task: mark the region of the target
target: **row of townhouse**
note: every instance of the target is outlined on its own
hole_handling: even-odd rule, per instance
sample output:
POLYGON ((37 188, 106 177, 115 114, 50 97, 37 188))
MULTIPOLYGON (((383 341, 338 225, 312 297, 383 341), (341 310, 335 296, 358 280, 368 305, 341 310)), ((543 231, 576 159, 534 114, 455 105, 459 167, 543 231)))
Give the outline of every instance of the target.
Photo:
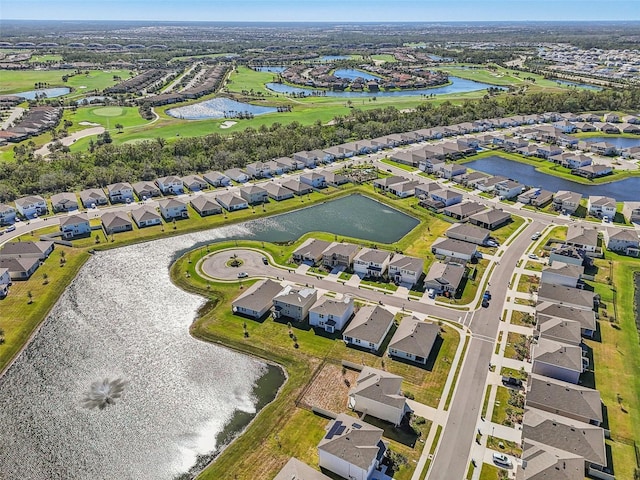
POLYGON ((518 477, 524 480, 544 477, 555 478, 561 471, 563 478, 580 480, 595 470, 606 472, 607 462, 605 442, 605 432, 601 425, 604 419, 602 402, 599 392, 579 384, 580 375, 589 367, 583 337, 592 338, 597 328, 596 322, 597 299, 592 292, 578 288, 584 271, 583 267, 557 261, 543 269, 535 312, 536 323, 532 348, 532 372, 527 383, 522 431, 523 465, 518 477))
POLYGON ((407 256, 381 249, 361 248, 354 244, 331 242, 310 238, 305 241, 293 252, 292 257, 295 262, 313 265, 321 265, 332 269, 336 268, 351 269, 360 276, 377 278, 387 276, 391 281, 411 287, 417 283, 423 274, 424 259, 407 256))
POLYGON ((7 296, 9 292, 9 288, 14 280, 28 280, 39 267, 50 255, 54 251, 55 246, 53 241, 18 241, 6 243, 0 251, 0 298, 7 296))

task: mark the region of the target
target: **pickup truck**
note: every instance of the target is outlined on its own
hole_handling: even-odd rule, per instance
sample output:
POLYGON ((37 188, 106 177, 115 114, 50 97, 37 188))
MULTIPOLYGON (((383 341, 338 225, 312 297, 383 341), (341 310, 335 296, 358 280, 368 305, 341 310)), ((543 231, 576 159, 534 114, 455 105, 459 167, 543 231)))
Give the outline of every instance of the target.
POLYGON ((523 387, 523 383, 520 379, 510 376, 502 376, 502 383, 508 386, 519 388, 523 387))

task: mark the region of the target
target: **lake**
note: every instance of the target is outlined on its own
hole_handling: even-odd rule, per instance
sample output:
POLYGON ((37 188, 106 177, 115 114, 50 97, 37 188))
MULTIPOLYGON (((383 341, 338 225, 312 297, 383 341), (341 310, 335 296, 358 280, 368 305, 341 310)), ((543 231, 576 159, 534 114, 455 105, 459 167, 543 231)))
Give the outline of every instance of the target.
POLYGON ((598 91, 602 90, 602 87, 597 86, 588 84, 580 83, 557 79, 552 79, 550 80, 554 81, 559 84, 567 86, 571 86, 579 88, 598 91))
POLYGON ((597 137, 591 137, 580 139, 589 142, 606 142, 610 143, 614 145, 620 149, 627 148, 635 146, 640 146, 640 137, 632 138, 625 137, 605 136, 599 136, 597 137))
POLYGON ((277 73, 281 73, 286 70, 287 67, 283 66, 259 66, 257 67, 252 67, 255 71, 264 72, 277 73))
POLYGON ((374 92, 365 91, 357 92, 331 91, 321 91, 310 88, 296 87, 284 84, 276 83, 267 83, 265 87, 277 93, 288 94, 305 94, 310 96, 315 93, 319 93, 324 96, 333 97, 397 97, 427 95, 436 95, 468 92, 487 89, 496 86, 488 84, 460 78, 459 77, 449 76, 450 84, 439 87, 411 90, 384 91, 374 92))
POLYGON ((361 78, 365 80, 373 80, 380 79, 381 77, 373 74, 358 70, 352 69, 336 69, 333 73, 336 77, 350 80, 354 80, 357 78, 361 78))
POLYGON ((351 58, 352 57, 341 55, 326 55, 321 57, 318 59, 314 59, 323 62, 331 62, 339 60, 347 60, 351 58))
POLYGON ((11 94, 30 100, 36 99, 36 95, 40 96, 44 95, 48 98, 53 98, 65 95, 70 93, 71 89, 67 87, 55 87, 53 88, 49 88, 33 90, 11 94))
POLYGON ((273 107, 261 106, 245 103, 222 97, 219 97, 194 104, 176 108, 169 109, 165 112, 171 116, 182 119, 191 120, 211 119, 232 118, 239 116, 239 114, 249 113, 255 116, 264 114, 277 112, 277 108, 273 107))
POLYGON ((0 445, 0 471, 6 480, 109 479, 171 480, 198 469, 212 458, 227 436, 237 434, 265 403, 273 399, 284 378, 281 369, 242 354, 192 338, 188 330, 205 300, 176 288, 169 279, 169 268, 174 258, 198 245, 231 239, 249 238, 268 241, 293 241, 306 231, 323 230, 340 235, 358 236, 370 242, 395 241, 417 225, 418 220, 366 197, 355 195, 273 217, 97 253, 86 264, 61 297, 35 337, 0 381, 0 424, 3 430, 0 445), (80 403, 91 384, 104 378, 128 380, 123 397, 105 410, 86 410, 80 403))
POLYGON ((498 156, 492 156, 463 164, 467 167, 494 175, 502 175, 517 180, 523 184, 534 187, 540 187, 549 191, 568 190, 580 193, 585 197, 592 195, 608 196, 620 201, 637 201, 639 197, 640 185, 640 177, 632 177, 609 183, 588 185, 575 182, 562 178, 536 171, 534 166, 524 164, 498 156))

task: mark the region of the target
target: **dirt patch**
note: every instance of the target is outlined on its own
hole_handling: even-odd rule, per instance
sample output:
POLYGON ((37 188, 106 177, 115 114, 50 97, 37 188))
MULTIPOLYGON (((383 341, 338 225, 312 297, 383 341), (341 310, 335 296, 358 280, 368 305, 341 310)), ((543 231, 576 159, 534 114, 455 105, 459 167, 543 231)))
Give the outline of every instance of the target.
POLYGON ((301 400, 301 406, 308 408, 315 406, 338 413, 345 411, 347 407, 348 393, 351 387, 355 385, 359 372, 348 369, 343 370, 340 365, 326 363, 315 377, 307 390, 301 400))

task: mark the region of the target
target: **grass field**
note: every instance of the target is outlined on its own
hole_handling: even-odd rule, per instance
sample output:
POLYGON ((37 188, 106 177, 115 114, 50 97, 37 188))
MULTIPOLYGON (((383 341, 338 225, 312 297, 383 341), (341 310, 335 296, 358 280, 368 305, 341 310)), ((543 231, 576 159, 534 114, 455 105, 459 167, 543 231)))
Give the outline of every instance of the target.
POLYGON ((78 96, 89 92, 96 89, 101 90, 115 84, 114 76, 119 76, 124 80, 131 76, 129 70, 90 70, 88 74, 83 74, 71 76, 66 83, 62 81, 62 76, 71 74, 74 71, 60 70, 1 70, 2 82, 0 82, 0 95, 32 90, 35 88, 34 84, 38 82, 44 82, 50 84, 50 87, 68 87, 74 90, 68 97, 78 96))
POLYGON ((53 54, 45 54, 41 55, 34 55, 29 59, 29 63, 48 62, 58 62, 62 61, 62 57, 61 55, 53 54))

